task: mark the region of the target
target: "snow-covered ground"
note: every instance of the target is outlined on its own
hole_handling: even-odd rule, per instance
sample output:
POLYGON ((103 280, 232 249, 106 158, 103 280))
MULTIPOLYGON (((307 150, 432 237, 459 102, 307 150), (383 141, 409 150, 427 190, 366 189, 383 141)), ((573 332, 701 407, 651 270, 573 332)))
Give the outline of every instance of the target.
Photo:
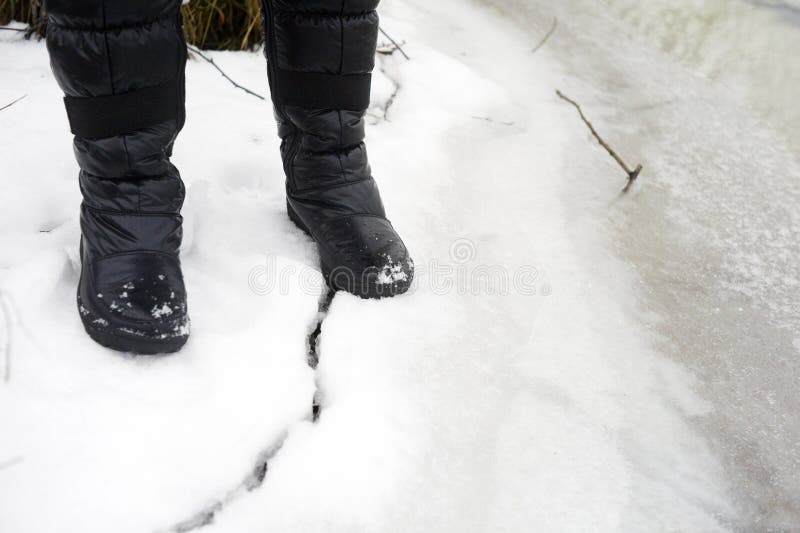
MULTIPOLYGON (((21 41, 13 31, 0 34, 0 104, 28 95, 0 113, 0 155, 4 188, 0 200, 0 365, 0 531, 12 533, 55 531, 105 532, 206 531, 445 532, 794 530, 800 528, 800 441, 798 275, 800 225, 796 129, 785 115, 762 103, 764 91, 750 86, 753 68, 775 74, 776 66, 748 61, 740 71, 717 76, 709 61, 698 61, 653 29, 664 12, 628 2, 509 0, 500 2, 389 0, 382 5, 382 24, 412 58, 379 55, 368 136, 370 155, 391 218, 413 251, 420 272, 411 295, 376 303, 337 293, 321 327, 316 371, 307 364, 308 342, 323 294, 313 245, 285 217, 281 168, 270 106, 232 87, 205 62, 190 61, 187 72, 187 124, 176 145, 175 160, 187 184, 185 267, 194 336, 182 352, 169 358, 130 358, 98 348, 84 335, 75 308, 79 195, 66 118, 42 43, 21 41), (625 176, 593 141, 572 108, 554 96, 557 87, 580 102, 597 127, 631 163, 642 162, 646 169, 630 195, 619 195, 625 176), (531 53, 556 17, 559 23, 546 45, 531 53), (314 396, 322 403, 319 421, 310 414, 314 396)), ((257 53, 214 53, 215 60, 238 82, 266 95, 264 57, 257 53)), ((798 37, 778 14, 728 0, 715 2, 731 20, 763 17, 764 30, 798 37)), ((770 41, 756 40, 741 56, 754 58, 770 41)))

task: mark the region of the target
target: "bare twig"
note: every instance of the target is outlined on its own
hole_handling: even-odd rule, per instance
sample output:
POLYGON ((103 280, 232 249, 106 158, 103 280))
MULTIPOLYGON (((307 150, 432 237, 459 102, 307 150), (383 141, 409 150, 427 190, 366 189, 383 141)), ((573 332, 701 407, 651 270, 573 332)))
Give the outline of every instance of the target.
POLYGON ((15 335, 17 331, 21 332, 34 347, 41 352, 43 350, 36 337, 26 325, 21 315, 12 295, 6 291, 0 290, 0 308, 5 316, 9 328, 6 340, 7 344, 6 375, 6 382, 10 378, 11 370, 11 362, 10 357, 13 351, 17 337, 15 335))
POLYGON ((197 55, 210 64, 227 80, 235 87, 240 89, 251 95, 263 100, 267 99, 265 97, 239 84, 232 79, 215 63, 214 59, 206 55, 201 51, 195 47, 187 44, 187 48, 192 52, 197 55))
POLYGON ((10 459, 0 462, 0 470, 2 470, 16 465, 22 462, 24 458, 21 456, 17 456, 10 459))
MULTIPOLYGON (((471 115, 471 118, 491 123, 494 123, 495 121, 492 117, 488 116, 471 115)), ((513 121, 500 121, 499 123, 506 126, 512 126, 516 123, 513 121)))
POLYGON ((0 311, 2 311, 3 319, 5 326, 4 343, 2 347, 2 351, 4 356, 4 361, 3 382, 8 383, 11 377, 11 361, 12 339, 12 324, 11 311, 6 301, 5 295, 4 291, 0 291, 0 311))
POLYGON ((395 88, 387 101, 383 111, 384 111, 383 115, 383 119, 389 123, 388 114, 390 109, 394 103, 401 87, 397 84, 395 84, 395 88))
POLYGON ((40 40, 43 37, 47 22, 45 17, 39 16, 34 22, 29 24, 25 28, 0 27, 0 30, 24 33, 24 39, 30 39, 35 33, 40 40))
POLYGON ((10 107, 21 100, 25 98, 26 98, 27 94, 21 96, 9 103, 0 108, 0 111, 10 107))
MULTIPOLYGON (((386 43, 377 47, 376 52, 381 55, 391 55, 400 50, 397 45, 390 43, 386 43)), ((398 44, 404 45, 406 41, 402 41, 398 44)))
POLYGON ((378 121, 383 120, 390 123, 388 116, 390 109, 394 104, 401 89, 400 85, 387 71, 381 58, 380 63, 379 70, 391 83, 393 87, 392 93, 389 96, 383 105, 374 106, 379 110, 378 113, 370 113, 370 116, 375 118, 378 121))
POLYGON ((544 46, 556 30, 558 23, 557 17, 554 17, 552 26, 540 42, 532 49, 532 53, 536 53, 542 46, 544 46))
POLYGON ((406 61, 411 59, 406 53, 403 49, 401 45, 396 42, 390 35, 381 28, 379 26, 379 30, 396 48, 405 57, 406 61))
POLYGON ((602 147, 606 150, 628 175, 628 183, 622 192, 627 192, 638 177, 643 167, 640 163, 632 171, 624 161, 598 133, 590 121, 585 116, 580 105, 570 98, 566 96, 558 89, 555 93, 562 99, 573 105, 577 110, 581 118, 602 147))
POLYGON ((382 109, 383 113, 383 121, 390 122, 388 116, 391 108, 395 102, 400 91, 401 87, 399 83, 387 73, 383 67, 380 69, 393 84, 394 88, 391 94, 382 109))

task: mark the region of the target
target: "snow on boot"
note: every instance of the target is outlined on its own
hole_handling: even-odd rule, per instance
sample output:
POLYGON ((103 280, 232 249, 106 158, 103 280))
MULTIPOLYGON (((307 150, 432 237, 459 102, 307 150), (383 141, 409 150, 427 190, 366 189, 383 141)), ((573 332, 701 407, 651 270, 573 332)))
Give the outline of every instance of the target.
POLYGON ((187 55, 180 16, 180 0, 153 0, 145 3, 122 0, 47 0, 46 11, 48 16, 47 43, 53 71, 63 92, 80 170, 79 181, 83 199, 80 218, 82 267, 77 296, 80 315, 86 331, 97 342, 112 349, 143 354, 174 352, 186 343, 189 332, 186 295, 178 254, 182 236, 182 219, 180 215, 185 190, 177 169, 170 162, 173 141, 184 123, 184 68, 187 55))
POLYGON ((372 177, 364 141, 364 115, 369 104, 370 88, 378 30, 377 0, 262 0, 269 77, 286 176, 288 215, 293 222, 312 236, 318 245, 323 275, 331 288, 370 298, 396 295, 407 291, 413 278, 413 262, 403 242, 387 219, 377 186, 372 177))

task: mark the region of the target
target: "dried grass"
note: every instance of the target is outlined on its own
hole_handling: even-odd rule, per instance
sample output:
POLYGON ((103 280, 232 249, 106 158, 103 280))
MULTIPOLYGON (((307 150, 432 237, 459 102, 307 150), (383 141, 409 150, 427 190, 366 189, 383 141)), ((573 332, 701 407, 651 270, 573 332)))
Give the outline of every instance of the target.
MULTIPOLYGON (((200 48, 216 50, 242 50, 251 49, 258 46, 262 41, 260 10, 260 0, 194 0, 187 5, 182 6, 185 36, 188 42, 200 48)), ((46 30, 46 23, 40 0, 0 0, 0 26, 13 21, 23 22, 29 26, 29 35, 43 36, 46 30)))
POLYGON ((183 7, 184 25, 186 37, 188 42, 200 48, 207 49, 242 50, 251 49, 259 45, 262 39, 260 9, 260 0, 194 0, 183 7))

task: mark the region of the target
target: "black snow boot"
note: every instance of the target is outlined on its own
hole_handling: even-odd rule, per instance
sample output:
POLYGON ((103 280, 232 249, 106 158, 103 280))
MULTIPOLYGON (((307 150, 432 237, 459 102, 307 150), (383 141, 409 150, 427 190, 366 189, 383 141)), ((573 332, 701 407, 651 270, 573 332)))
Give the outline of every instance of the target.
POLYGON ((180 16, 180 0, 151 0, 143 3, 126 0, 47 0, 47 44, 55 77, 66 95, 65 102, 74 141, 74 151, 80 167, 79 183, 83 198, 81 209, 81 273, 77 296, 80 315, 87 332, 95 341, 110 348, 142 354, 175 352, 186 343, 189 332, 186 295, 179 257, 182 234, 181 210, 185 190, 178 171, 169 161, 173 143, 184 122, 184 68, 187 55, 180 16))
POLYGON ((272 97, 277 118, 286 178, 288 213, 291 220, 310 235, 318 245, 323 276, 333 289, 347 291, 367 299, 400 294, 409 289, 413 276, 413 262, 404 244, 388 220, 367 159, 364 116, 369 104, 371 78, 378 32, 377 0, 262 0, 267 62, 272 97))

